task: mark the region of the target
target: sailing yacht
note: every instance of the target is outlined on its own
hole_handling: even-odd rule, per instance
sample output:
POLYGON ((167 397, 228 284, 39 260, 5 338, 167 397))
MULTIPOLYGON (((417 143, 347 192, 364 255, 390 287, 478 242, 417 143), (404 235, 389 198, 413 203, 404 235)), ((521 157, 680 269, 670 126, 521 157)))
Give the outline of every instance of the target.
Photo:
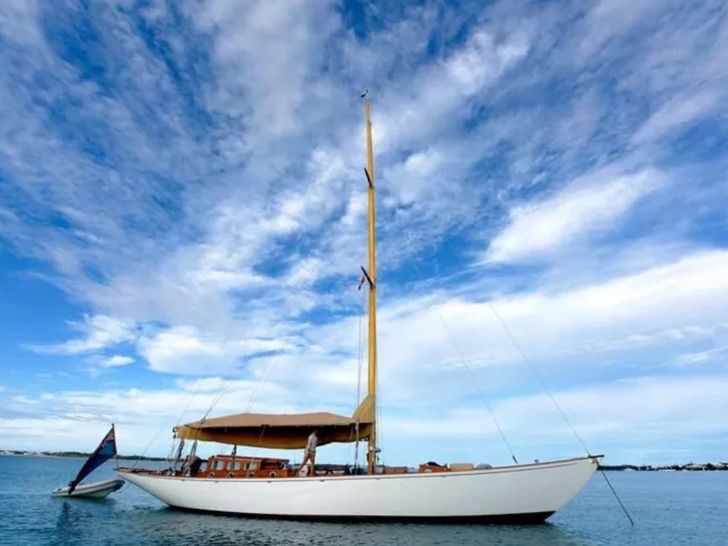
POLYGON ((246 413, 204 419, 176 427, 174 432, 179 444, 172 468, 165 470, 117 469, 119 476, 175 508, 193 511, 233 514, 243 516, 322 520, 419 521, 509 523, 527 524, 541 523, 576 496, 599 466, 602 455, 497 467, 463 464, 444 466, 426 462, 415 469, 378 465, 377 411, 377 340, 376 301, 377 291, 375 199, 376 193, 370 105, 368 97, 364 96, 366 155, 365 175, 368 187, 368 268, 361 268, 368 287, 368 392, 351 417, 324 412, 285 415, 246 413), (312 431, 316 434, 319 446, 334 442, 367 442, 367 469, 341 465, 313 465, 297 468, 286 459, 237 455, 237 446, 303 450, 312 431), (216 455, 203 462, 195 456, 197 442, 217 442, 234 446, 231 455, 216 455), (185 439, 193 442, 191 452, 181 464, 185 439))

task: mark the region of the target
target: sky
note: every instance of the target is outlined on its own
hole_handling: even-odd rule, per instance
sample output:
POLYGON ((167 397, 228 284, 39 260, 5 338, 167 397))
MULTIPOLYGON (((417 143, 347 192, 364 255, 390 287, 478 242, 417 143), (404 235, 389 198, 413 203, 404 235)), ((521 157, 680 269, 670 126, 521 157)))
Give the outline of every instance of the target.
MULTIPOLYGON (((728 7, 724 2, 628 1, 371 2, 227 0, 60 2, 5 0, 0 9, 0 449, 91 450, 114 421, 121 453, 168 454, 173 426, 211 414, 326 410, 349 416, 357 405, 358 375, 366 342, 365 291, 356 290, 367 253, 365 155, 361 91, 367 88, 372 103, 378 208, 379 404, 382 461, 388 464, 417 464, 424 461, 509 463, 511 458, 494 418, 520 461, 583 455, 584 451, 551 399, 551 394, 592 453, 606 453, 608 462, 663 463, 728 459, 728 7)), ((352 445, 322 447, 320 460, 353 462, 352 445)), ((230 449, 212 444, 203 453, 230 449)))

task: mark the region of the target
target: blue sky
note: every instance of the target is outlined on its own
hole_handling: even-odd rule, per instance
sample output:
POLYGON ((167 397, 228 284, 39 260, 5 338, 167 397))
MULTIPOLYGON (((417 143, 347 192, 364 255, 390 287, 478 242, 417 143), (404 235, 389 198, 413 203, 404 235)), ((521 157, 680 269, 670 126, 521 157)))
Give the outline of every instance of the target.
MULTIPOLYGON (((122 451, 167 454, 172 425, 199 417, 223 393, 213 412, 331 410, 348 415, 356 405, 359 323, 364 301, 356 289, 366 250, 363 120, 359 92, 367 86, 372 97, 378 182, 381 412, 384 462, 413 464, 423 460, 509 462, 509 457, 485 408, 487 398, 520 460, 581 454, 580 447, 493 313, 497 311, 593 451, 607 453, 612 463, 725 459, 728 428, 728 159, 728 13, 722 2, 470 2, 388 3, 183 1, 33 2, 13 0, 0 4, 0 448, 91 449, 114 420, 122 451)), ((351 459, 351 446, 331 446, 323 458, 351 459)))

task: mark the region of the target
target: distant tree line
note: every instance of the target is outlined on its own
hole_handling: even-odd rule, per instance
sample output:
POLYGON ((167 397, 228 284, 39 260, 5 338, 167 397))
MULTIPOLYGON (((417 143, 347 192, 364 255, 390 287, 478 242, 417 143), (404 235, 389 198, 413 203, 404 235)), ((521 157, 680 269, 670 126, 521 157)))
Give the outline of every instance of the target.
POLYGON ((600 469, 614 471, 624 471, 628 470, 637 471, 728 471, 728 463, 721 462, 719 463, 692 463, 654 466, 652 465, 633 465, 629 464, 617 465, 600 465, 600 469))
MULTIPOLYGON (((0 455, 33 456, 61 457, 70 458, 87 458, 92 454, 88 453, 75 451, 49 451, 35 452, 20 450, 0 450, 0 455)), ((123 460, 136 460, 159 461, 165 461, 167 458, 159 457, 152 457, 133 455, 118 455, 118 459, 123 460)))

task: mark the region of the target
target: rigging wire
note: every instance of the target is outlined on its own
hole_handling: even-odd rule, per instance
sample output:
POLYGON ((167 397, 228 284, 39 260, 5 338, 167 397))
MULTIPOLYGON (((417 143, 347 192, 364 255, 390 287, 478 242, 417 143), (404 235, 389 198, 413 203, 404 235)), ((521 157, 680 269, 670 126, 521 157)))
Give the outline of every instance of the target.
MULTIPOLYGON (((232 388, 232 382, 228 379, 225 383, 223 388, 216 394, 201 421, 204 422, 212 411, 222 399, 232 388)), ((246 413, 250 411, 255 403, 261 382, 257 382, 251 394, 250 400, 246 409, 246 413)), ((267 381, 268 371, 272 359, 268 358, 264 370, 262 383, 265 384, 267 381)), ((222 352, 230 337, 226 337, 218 349, 218 352, 222 352)), ((191 403, 191 396, 187 406, 180 417, 177 424, 180 422, 182 417, 191 403)), ((253 325, 257 324, 257 321, 253 321, 253 325)), ((194 393, 199 385, 196 385, 194 393)), ((262 434, 260 439, 262 442, 262 434)))
POLYGON ((256 383, 252 393, 247 407, 244 413, 249 413, 253 407, 257 400, 260 389, 266 385, 268 381, 269 372, 271 368, 271 364, 273 359, 270 356, 266 361, 261 380, 256 383))
MULTIPOLYGON (((474 372, 470 363, 464 354, 444 317, 440 311, 434 304, 429 307, 435 310, 460 358, 470 375, 474 386, 483 402, 494 425, 499 435, 515 464, 519 464, 515 453, 502 428, 488 399, 480 388, 474 372)), ((415 268, 420 276, 424 276, 422 270, 414 260, 412 264, 415 268)))
MULTIPOLYGON (((584 441, 578 433, 575 427, 557 401, 555 397, 533 364, 528 358, 515 337, 507 326, 505 322, 489 300, 488 305, 494 315, 501 326, 505 331, 517 350, 524 362, 526 362, 532 373, 536 377, 542 388, 547 394, 556 408, 570 428, 573 434, 588 456, 594 459, 584 441)), ((602 467, 598 464, 598 471, 602 475, 615 499, 626 516, 631 526, 634 526, 634 521, 602 467)), ((449 246, 447 240, 444 245, 449 246)))
POLYGON ((227 383, 213 399, 208 409, 204 415, 201 421, 205 421, 209 415, 216 406, 222 399, 230 390, 232 386, 229 380, 227 383))
MULTIPOLYGON (((471 377, 474 386, 483 402, 494 425, 500 437, 507 449, 514 463, 518 465, 518 460, 513 449, 504 432, 496 416, 488 399, 480 388, 474 372, 470 363, 466 358, 442 313, 434 304, 429 307, 435 310, 460 358, 460 359, 467 369, 471 377)), ((412 261, 412 264, 420 276, 424 277, 423 271, 419 266, 416 261, 412 261)))
MULTIPOLYGON (((140 455, 135 459, 131 468, 135 468, 151 446, 154 441, 158 438, 166 424, 165 422, 162 422, 156 432, 150 439, 140 455)), ((196 382, 192 392, 188 393, 187 397, 187 401, 184 408, 175 423, 175 427, 181 423, 182 419, 189 408, 200 386, 199 382, 196 382)), ((173 438, 169 454, 166 458, 167 461, 171 460, 173 454, 175 449, 175 442, 173 438)), ((220 344, 218 348, 218 353, 222 352, 229 339, 227 336, 220 344)), ((212 362, 212 356, 208 359, 207 363, 212 362)))
MULTIPOLYGON (((574 436, 586 453, 588 457, 593 457, 586 444, 565 412, 558 402, 541 375, 538 372, 532 362, 526 355, 516 338, 506 324, 491 302, 487 302, 489 307, 499 323, 506 333, 523 360, 527 365, 540 384, 542 388, 571 430, 574 436)), ((598 470, 606 482, 612 494, 615 498, 628 520, 631 526, 634 526, 634 521, 602 467, 598 463, 598 470)))
MULTIPOLYGON (((166 425, 162 423, 144 448, 142 452, 134 461, 132 468, 136 468, 136 467, 154 442, 159 436, 166 425)), ((175 426, 179 425, 182 421, 182 419, 189 408, 200 387, 199 380, 195 385, 194 389, 187 396, 187 402, 179 416, 175 422, 175 426)), ((226 336, 217 348, 217 353, 222 353, 230 338, 226 336)), ((175 441, 173 438, 169 454, 167 457, 168 462, 171 459, 175 449, 175 441)), ((216 400, 207 411, 202 420, 206 419, 219 400, 216 400)), ((211 363, 214 356, 210 355, 205 364, 211 363)))
POLYGON ((558 403, 555 397, 531 361, 526 355, 519 343, 497 311, 491 302, 487 302, 490 309, 502 327, 517 350, 522 359, 528 366, 533 374, 537 379, 541 387, 548 396, 553 404, 561 415, 564 420, 570 428, 574 436, 585 451, 587 455, 591 457, 591 452, 562 408, 558 403))
MULTIPOLYGON (((245 413, 249 412, 257 399, 259 389, 261 385, 266 383, 271 360, 270 358, 267 358, 264 370, 262 382, 256 382, 247 408, 245 413)), ((232 380, 226 380, 226 384, 214 398, 209 407, 202 420, 203 421, 207 418, 212 411, 222 399, 232 388, 232 380)), ((220 351, 223 349, 229 338, 226 338, 224 344, 220 346, 220 351)), ((257 325, 257 321, 253 321, 253 326, 257 325)))
MULTIPOLYGON (((357 357, 357 375, 356 398, 355 412, 357 410, 361 400, 362 365, 363 361, 363 320, 365 300, 365 294, 362 292, 361 300, 358 319, 358 334, 357 357)), ((356 427, 356 437, 354 461, 354 467, 359 468, 359 446, 360 442, 359 433, 359 424, 357 420, 356 427)), ((359 292, 361 288, 361 283, 359 286, 359 292)))
MULTIPOLYGON (((166 422, 162 422, 159 427, 155 433, 150 439, 141 453, 134 461, 131 467, 133 470, 145 455, 148 450, 160 434, 162 430, 166 425, 166 422)), ((174 442, 171 448, 170 453, 166 459, 169 460, 174 450, 174 442)))
MULTIPOLYGON (((481 397, 490 416, 503 442, 507 448, 515 464, 518 464, 518 461, 511 445, 507 439, 503 430, 487 398, 481 391, 480 393, 481 397)), ((451 331, 440 310, 433 306, 442 322, 444 327, 447 332, 450 339, 457 351, 463 363, 464 363, 470 374, 474 385, 478 384, 473 370, 469 362, 465 357, 464 354, 451 331)))
POLYGON ((381 419, 381 392, 379 374, 377 374, 376 386, 377 390, 377 395, 375 401, 375 418, 377 425, 377 445, 375 453, 375 465, 379 454, 381 454, 381 466, 385 467, 384 459, 385 447, 385 438, 383 422, 385 421, 381 419))
MULTIPOLYGON (((188 397, 187 403, 185 407, 179 417, 177 421, 176 426, 180 424, 185 414, 188 410, 191 404, 193 399, 200 387, 200 383, 199 381, 195 383, 194 388, 192 392, 188 397)), ((219 345, 217 351, 221 355, 229 340, 229 336, 226 336, 223 340, 219 345)), ((207 364, 210 364, 212 361, 212 356, 207 360, 207 364)))

